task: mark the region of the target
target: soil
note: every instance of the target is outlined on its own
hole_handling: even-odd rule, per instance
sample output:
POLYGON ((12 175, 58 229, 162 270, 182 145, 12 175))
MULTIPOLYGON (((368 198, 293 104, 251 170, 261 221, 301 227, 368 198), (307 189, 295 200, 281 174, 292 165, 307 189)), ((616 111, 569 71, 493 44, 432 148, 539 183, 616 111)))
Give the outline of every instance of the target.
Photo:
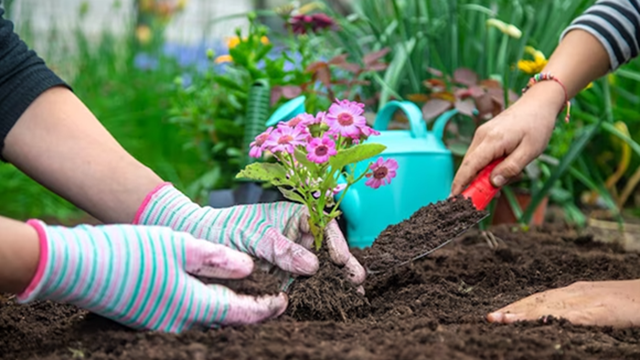
POLYGON ((408 219, 398 224, 390 226, 381 233, 372 246, 362 254, 362 262, 369 271, 373 272, 382 271, 398 265, 403 264, 412 259, 432 251, 450 240, 455 238, 476 224, 488 214, 482 211, 478 211, 470 200, 460 195, 421 208, 408 219))
MULTIPOLYGON (((342 311, 315 311, 329 305, 291 303, 289 312, 279 318, 261 324, 200 331, 194 330, 179 335, 134 331, 71 306, 42 302, 19 306, 11 297, 0 300, 0 359, 227 359, 534 359, 603 359, 640 358, 640 328, 620 329, 575 326, 563 320, 525 322, 512 325, 488 324, 485 319, 487 313, 533 293, 583 280, 617 280, 640 278, 640 255, 626 252, 618 245, 600 243, 558 223, 528 230, 506 226, 492 228, 498 243, 488 243, 482 233, 475 229, 427 257, 379 274, 370 275, 365 285, 366 294, 360 307, 345 306, 342 311)), ((411 233, 414 225, 396 227, 398 234, 411 233)), ((364 260, 362 251, 355 251, 356 256, 364 260)), ((323 287, 318 292, 329 292, 331 287, 323 287)))

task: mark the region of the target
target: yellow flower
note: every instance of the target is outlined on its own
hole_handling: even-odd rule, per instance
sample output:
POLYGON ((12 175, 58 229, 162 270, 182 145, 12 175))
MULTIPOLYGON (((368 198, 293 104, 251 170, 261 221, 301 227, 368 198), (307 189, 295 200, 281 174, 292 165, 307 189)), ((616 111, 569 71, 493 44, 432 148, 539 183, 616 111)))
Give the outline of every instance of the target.
MULTIPOLYGON (((229 37, 227 41, 227 45, 229 49, 235 48, 240 42, 240 38, 236 36, 232 37, 229 37)), ((269 40, 267 36, 262 36, 261 39, 261 43, 267 45, 265 44, 269 44, 269 40)), ((247 39, 246 37, 242 39, 242 41, 246 41, 247 39)))
POLYGON ((229 55, 221 55, 217 57, 216 57, 214 61, 217 64, 219 64, 227 62, 232 62, 233 60, 233 58, 229 55))
POLYGON ((186 6, 188 2, 188 0, 178 0, 176 7, 176 10, 180 11, 183 10, 186 6))
POLYGON ((149 43, 152 37, 152 33, 150 28, 148 26, 144 25, 139 25, 136 29, 136 37, 140 43, 145 44, 149 43))
POLYGON ((320 2, 311 2, 309 3, 304 5, 298 8, 297 13, 300 14, 306 14, 311 12, 317 9, 322 9, 325 5, 320 2))
POLYGON ((522 36, 522 31, 512 24, 508 24, 498 19, 493 18, 486 21, 486 25, 489 27, 494 27, 503 33, 513 38, 518 39, 522 36))
POLYGON ((532 75, 536 74, 542 71, 546 65, 548 61, 545 56, 542 52, 530 46, 525 46, 525 52, 529 54, 533 57, 533 60, 528 60, 522 59, 518 61, 518 69, 527 74, 532 75))

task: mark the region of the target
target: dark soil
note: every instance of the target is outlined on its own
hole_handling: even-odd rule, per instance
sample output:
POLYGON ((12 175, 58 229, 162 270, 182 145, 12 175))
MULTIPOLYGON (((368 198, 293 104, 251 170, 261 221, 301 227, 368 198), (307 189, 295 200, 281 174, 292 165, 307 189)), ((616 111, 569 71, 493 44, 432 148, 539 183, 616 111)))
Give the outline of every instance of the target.
POLYGON ((209 284, 217 284, 225 286, 237 293, 242 294, 255 296, 268 295, 276 295, 281 291, 282 281, 277 277, 269 273, 265 272, 256 266, 251 275, 241 280, 219 279, 212 279, 197 277, 203 282, 209 284))
POLYGON ((345 322, 366 316, 370 309, 370 305, 366 297, 358 293, 356 288, 347 279, 343 273, 343 269, 331 263, 327 250, 320 250, 319 259, 321 265, 317 274, 309 278, 300 278, 293 282, 288 292, 289 296, 289 304, 285 315, 289 316, 298 321, 309 321, 336 320, 345 322))
POLYGON ((362 262, 368 270, 375 272, 387 269, 406 262, 416 257, 431 251, 437 248, 447 241, 453 239, 476 224, 486 216, 485 212, 478 211, 470 200, 461 195, 421 208, 408 219, 400 224, 390 226, 381 233, 374 243, 372 247, 362 254, 362 262))
MULTIPOLYGON (((365 285, 366 297, 360 311, 348 306, 340 310, 325 311, 331 304, 291 303, 290 312, 278 319, 255 325, 187 332, 179 335, 132 331, 107 320, 70 306, 39 302, 24 306, 5 298, 0 304, 0 359, 69 359, 73 358, 108 359, 438 359, 640 359, 640 329, 618 329, 575 326, 562 320, 501 325, 487 323, 484 318, 487 313, 528 295, 544 290, 568 285, 578 280, 640 279, 640 256, 635 253, 626 253, 617 246, 596 242, 560 225, 549 225, 527 232, 505 226, 492 229, 495 236, 500 239, 498 248, 491 247, 476 229, 429 256, 383 273, 369 276, 365 285)), ((416 231, 399 226, 396 233, 407 234, 416 231)), ((311 296, 307 291, 294 288, 290 292, 303 291, 304 296, 311 296)), ((338 283, 322 288, 326 293, 338 283)))

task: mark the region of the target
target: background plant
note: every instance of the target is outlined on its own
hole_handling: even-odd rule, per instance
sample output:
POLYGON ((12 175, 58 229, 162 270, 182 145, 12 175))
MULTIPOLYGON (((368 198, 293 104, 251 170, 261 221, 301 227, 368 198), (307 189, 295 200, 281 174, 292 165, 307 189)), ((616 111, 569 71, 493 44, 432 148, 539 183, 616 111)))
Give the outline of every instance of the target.
MULTIPOLYGON (((265 128, 266 117, 250 120, 247 116, 252 85, 262 81, 269 88, 270 96, 268 115, 289 99, 302 95, 306 96, 305 107, 310 113, 328 107, 336 98, 361 99, 359 89, 368 83, 366 78, 370 73, 383 70, 385 66, 380 60, 388 50, 369 54, 362 65, 347 62, 346 55, 340 55, 337 51, 327 50, 323 34, 331 28, 327 25, 316 28, 312 18, 318 14, 296 15, 290 10, 277 13, 286 22, 285 33, 281 36, 258 23, 256 14, 247 14, 250 23, 247 35, 238 30, 235 37, 228 40, 228 54, 217 54, 209 51, 211 63, 207 70, 190 75, 192 80, 186 87, 181 80, 177 81, 177 89, 172 101, 172 121, 182 126, 191 139, 188 146, 199 150, 201 161, 210 169, 190 186, 191 192, 205 194, 208 190, 233 187, 235 174, 242 168, 246 145, 245 134, 249 123, 258 121, 265 128), (312 17, 307 23, 294 26, 294 20, 300 16, 312 17)), ((332 24, 330 18, 323 18, 323 24, 332 24)))

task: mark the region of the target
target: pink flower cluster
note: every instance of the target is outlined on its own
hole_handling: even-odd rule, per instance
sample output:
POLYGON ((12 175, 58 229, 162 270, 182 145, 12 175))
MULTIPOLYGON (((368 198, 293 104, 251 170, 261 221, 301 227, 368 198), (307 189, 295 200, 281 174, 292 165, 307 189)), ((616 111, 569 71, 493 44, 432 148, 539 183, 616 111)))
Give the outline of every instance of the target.
MULTIPOLYGON (((250 145, 250 156, 258 158, 266 151, 274 154, 281 160, 283 155, 294 154, 296 147, 304 151, 309 161, 319 164, 326 164, 332 156, 336 155, 340 149, 356 144, 380 133, 367 125, 364 114, 364 104, 347 100, 337 100, 330 107, 328 112, 320 112, 315 116, 306 113, 299 115, 287 122, 278 124, 276 128, 271 127, 257 137, 250 145)), ((365 183, 372 187, 377 188, 390 182, 391 178, 395 177, 397 167, 397 163, 391 159, 383 162, 381 157, 370 169, 374 172, 366 175, 372 178, 365 183)))

